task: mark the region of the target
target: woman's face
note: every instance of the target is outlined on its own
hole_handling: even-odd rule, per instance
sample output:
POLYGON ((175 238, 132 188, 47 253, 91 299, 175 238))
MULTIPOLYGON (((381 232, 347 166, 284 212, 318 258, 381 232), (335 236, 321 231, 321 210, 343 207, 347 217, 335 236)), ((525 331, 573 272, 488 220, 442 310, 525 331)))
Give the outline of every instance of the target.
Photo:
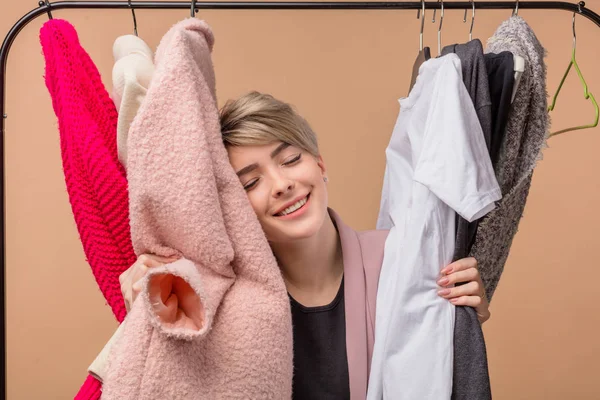
POLYGON ((316 158, 309 153, 294 146, 279 142, 270 145, 227 147, 230 162, 237 173, 268 240, 272 242, 287 242, 312 236, 320 229, 327 214, 328 197, 324 179, 326 170, 322 157, 316 158))

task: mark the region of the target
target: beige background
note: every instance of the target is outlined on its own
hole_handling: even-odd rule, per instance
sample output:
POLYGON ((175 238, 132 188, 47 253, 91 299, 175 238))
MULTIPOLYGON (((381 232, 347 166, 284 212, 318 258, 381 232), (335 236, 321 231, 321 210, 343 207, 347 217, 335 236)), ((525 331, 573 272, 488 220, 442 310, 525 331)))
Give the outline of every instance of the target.
MULTIPOLYGON (((397 98, 406 94, 410 71, 418 46, 419 21, 413 11, 215 11, 200 12, 215 30, 216 44, 214 55, 220 103, 251 89, 269 92, 296 105, 318 131, 323 153, 330 169, 331 204, 354 228, 373 228, 377 216, 384 161, 384 151, 398 112, 397 98)), ((61 166, 56 119, 42 78, 44 65, 38 40, 39 28, 47 18, 38 18, 21 32, 10 53, 8 71, 6 152, 7 190, 7 253, 8 399, 64 399, 73 397, 86 375, 86 368, 117 326, 97 287, 83 254, 68 201, 61 166)), ((485 324, 493 389, 497 400, 540 399, 599 399, 600 319, 597 304, 600 269, 597 262, 600 195, 599 163, 600 129, 565 134, 552 140, 536 173, 527 209, 491 309, 493 318, 485 324)), ((55 18, 66 18, 77 28, 82 43, 97 64, 108 86, 110 82, 113 41, 117 36, 133 32, 129 11, 55 11, 55 18)), ((549 91, 553 93, 568 62, 571 48, 571 14, 566 12, 520 10, 548 50, 549 91)), ((555 128, 589 123, 594 113, 584 100, 576 77, 568 80, 553 119, 555 128)), ((584 18, 578 19, 578 60, 591 88, 600 95, 600 77, 595 73, 600 60, 597 51, 600 29, 584 18)), ((187 10, 173 11, 137 11, 139 33, 153 48, 172 24, 189 15, 187 10)), ((36 1, 0 0, 0 35, 4 35, 17 19, 36 5, 36 1)), ((468 40, 468 24, 462 24, 462 11, 446 11, 443 34, 443 44, 468 40)), ((478 10, 474 33, 484 41, 511 11, 478 10)), ((428 11, 425 40, 436 54, 436 27, 428 11)), ((587 5, 600 13, 600 1, 593 0, 587 5)))

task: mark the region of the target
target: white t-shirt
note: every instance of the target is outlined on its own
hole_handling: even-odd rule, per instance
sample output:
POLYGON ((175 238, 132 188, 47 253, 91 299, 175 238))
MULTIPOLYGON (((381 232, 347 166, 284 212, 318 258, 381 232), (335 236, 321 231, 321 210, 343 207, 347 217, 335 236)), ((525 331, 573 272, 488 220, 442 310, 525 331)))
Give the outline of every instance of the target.
POLYGON ((452 261, 455 237, 455 212, 470 221, 480 218, 493 209, 501 196, 476 112, 462 80, 460 60, 454 53, 440 58, 431 59, 422 65, 415 85, 408 98, 400 99, 401 110, 386 152, 387 161, 377 229, 391 229, 386 242, 377 298, 375 340, 368 394, 368 400, 442 400, 451 398, 453 365, 454 305, 437 295, 440 271, 452 261))

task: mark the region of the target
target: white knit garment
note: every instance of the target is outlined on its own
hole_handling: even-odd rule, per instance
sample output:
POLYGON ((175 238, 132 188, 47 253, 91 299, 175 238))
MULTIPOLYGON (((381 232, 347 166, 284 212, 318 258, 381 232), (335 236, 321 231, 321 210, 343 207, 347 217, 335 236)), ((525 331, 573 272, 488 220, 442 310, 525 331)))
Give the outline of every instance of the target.
POLYGON ((154 72, 153 53, 149 46, 139 37, 132 35, 125 35, 116 39, 112 49, 115 62, 112 73, 113 87, 113 100, 118 110, 117 141, 119 159, 123 166, 127 169, 127 139, 129 128, 138 111, 140 106, 144 99, 151 79, 154 72))

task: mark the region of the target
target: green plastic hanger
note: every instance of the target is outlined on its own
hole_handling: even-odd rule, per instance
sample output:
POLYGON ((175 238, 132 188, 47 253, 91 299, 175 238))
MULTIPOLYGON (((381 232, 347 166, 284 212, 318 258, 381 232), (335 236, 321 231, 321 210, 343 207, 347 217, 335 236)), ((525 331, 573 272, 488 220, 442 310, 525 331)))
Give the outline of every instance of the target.
POLYGON ((557 91, 553 98, 552 104, 548 107, 548 111, 553 111, 556 104, 557 98, 566 79, 572 67, 574 67, 584 89, 584 96, 586 100, 591 100, 595 109, 595 120, 592 124, 568 128, 556 132, 550 133, 549 137, 551 137, 566 132, 591 128, 598 126, 600 114, 599 106, 593 95, 589 90, 586 82, 576 61, 576 43, 575 20, 576 12, 573 15, 573 42, 572 57, 568 67, 561 81, 557 91))

